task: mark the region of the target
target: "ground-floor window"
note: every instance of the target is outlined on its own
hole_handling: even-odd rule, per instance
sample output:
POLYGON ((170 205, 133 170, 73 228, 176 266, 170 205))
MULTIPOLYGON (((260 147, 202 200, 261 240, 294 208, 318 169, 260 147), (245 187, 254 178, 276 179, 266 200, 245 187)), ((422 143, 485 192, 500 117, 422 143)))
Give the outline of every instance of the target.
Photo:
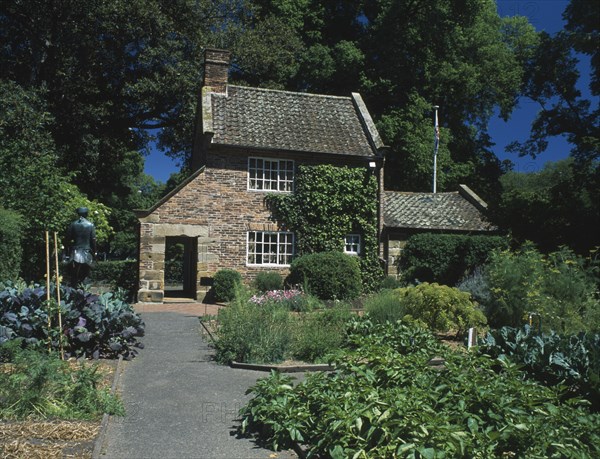
POLYGON ((358 234, 347 234, 345 238, 344 252, 351 255, 360 255, 361 251, 361 236, 358 234))
POLYGON ((286 266, 291 263, 293 254, 293 233, 289 232, 275 232, 249 231, 247 238, 247 263, 250 265, 279 265, 286 266))

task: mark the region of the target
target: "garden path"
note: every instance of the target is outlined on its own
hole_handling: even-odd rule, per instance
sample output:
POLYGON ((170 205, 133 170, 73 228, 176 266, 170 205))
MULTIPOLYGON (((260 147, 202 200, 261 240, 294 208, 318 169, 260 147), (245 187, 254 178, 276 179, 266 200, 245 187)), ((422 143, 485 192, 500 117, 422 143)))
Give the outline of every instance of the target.
POLYGON ((142 340, 145 346, 136 358, 126 364, 120 380, 120 387, 127 414, 125 418, 111 417, 101 449, 100 458, 226 458, 230 459, 271 458, 287 459, 297 457, 292 451, 276 453, 259 447, 249 439, 236 438, 235 432, 238 425, 238 411, 249 398, 244 392, 259 378, 267 375, 263 372, 235 369, 216 364, 212 359, 212 351, 200 335, 198 315, 217 313, 213 305, 176 303, 161 305, 137 304, 136 308, 146 323, 146 335, 142 340))

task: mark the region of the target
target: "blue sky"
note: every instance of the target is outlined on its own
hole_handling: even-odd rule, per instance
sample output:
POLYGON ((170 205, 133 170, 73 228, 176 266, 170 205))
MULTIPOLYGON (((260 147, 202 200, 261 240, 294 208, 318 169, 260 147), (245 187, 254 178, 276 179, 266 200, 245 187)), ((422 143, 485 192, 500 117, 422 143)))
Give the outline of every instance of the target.
MULTIPOLYGON (((489 133, 496 144, 493 148, 494 152, 501 160, 510 159, 515 165, 514 170, 520 172, 533 172, 539 170, 546 162, 559 160, 567 157, 571 149, 568 143, 563 137, 553 137, 548 139, 549 143, 547 151, 535 159, 527 157, 520 158, 515 154, 504 152, 505 146, 515 140, 523 141, 527 139, 530 126, 539 108, 536 104, 529 100, 523 98, 507 123, 498 117, 494 117, 489 124, 489 133)), ((537 30, 543 30, 552 34, 562 29, 564 25, 562 14, 568 4, 568 0, 497 0, 499 15, 504 16, 511 16, 518 15, 527 16, 537 30)), ((161 152, 152 148, 150 154, 146 157, 145 172, 159 181, 166 182, 171 173, 178 171, 177 163, 161 152)), ((589 80, 589 59, 585 56, 580 56, 581 61, 579 67, 581 74, 579 87, 584 97, 590 97, 588 86, 589 80)), ((440 111, 440 116, 443 116, 443 107, 440 111)))

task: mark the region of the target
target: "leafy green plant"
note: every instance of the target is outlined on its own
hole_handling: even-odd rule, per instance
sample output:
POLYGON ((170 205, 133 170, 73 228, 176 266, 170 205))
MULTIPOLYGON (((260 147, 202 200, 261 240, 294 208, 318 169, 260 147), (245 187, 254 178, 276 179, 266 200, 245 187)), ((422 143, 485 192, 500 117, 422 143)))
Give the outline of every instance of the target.
POLYGON ((393 290, 383 290, 367 297, 364 302, 364 308, 366 312, 373 321, 377 323, 383 323, 387 321, 394 322, 401 319, 406 315, 406 311, 401 301, 399 294, 393 290))
POLYGON ((436 284, 423 283, 413 287, 402 288, 394 291, 399 298, 401 306, 406 314, 405 319, 415 320, 423 323, 433 330, 444 332, 451 330, 456 331, 458 336, 463 336, 470 327, 480 327, 486 324, 486 319, 484 315, 470 299, 470 294, 448 286, 436 284))
MULTIPOLYGON (((21 338, 26 345, 40 348, 49 342, 55 349, 59 348, 61 338, 67 356, 108 357, 123 356, 126 360, 136 355, 136 348, 142 345, 136 340, 144 334, 144 324, 140 317, 129 304, 120 295, 108 292, 98 296, 82 290, 61 285, 61 300, 62 330, 58 330, 58 306, 55 301, 47 304, 45 287, 20 288, 9 284, 0 293, 0 326, 4 327, 0 336, 0 343, 15 338, 21 338), (48 318, 53 325, 52 331, 48 329, 48 318)), ((56 297, 53 287, 51 297, 56 297)))
POLYGON ((215 272, 213 286, 215 297, 217 301, 231 301, 235 296, 236 289, 242 282, 241 274, 236 271, 228 269, 223 269, 215 272))
POLYGON ((564 248, 546 256, 542 254, 530 244, 525 244, 517 251, 494 252, 484 271, 490 294, 486 307, 486 314, 491 325, 495 328, 506 326, 520 327, 527 319, 528 313, 535 313, 540 315, 545 330, 553 329, 565 333, 576 333, 580 331, 599 331, 600 327, 595 313, 600 307, 595 278, 583 259, 564 248))
POLYGON ((21 349, 17 341, 10 351, 11 359, 0 372, 0 418, 5 419, 45 419, 49 418, 72 419, 97 419, 104 413, 124 415, 124 409, 119 399, 109 393, 109 388, 102 389, 98 387, 102 376, 97 365, 78 364, 75 368, 67 362, 59 359, 57 355, 50 355, 30 349, 21 349))
POLYGON ((277 290, 281 290, 283 287, 283 278, 278 272, 270 271, 258 273, 254 281, 254 285, 257 290, 261 292, 265 292, 277 290))
POLYGON ((394 289, 399 288, 403 286, 403 283, 395 277, 393 276, 386 276, 381 283, 380 288, 383 289, 394 289))
POLYGON ((308 447, 308 457, 424 457, 596 457, 600 452, 600 416, 589 412, 583 403, 575 401, 561 402, 559 392, 524 379, 517 366, 490 358, 443 350, 429 332, 399 323, 374 324, 366 319, 357 319, 351 327, 348 338, 352 345, 332 358, 338 370, 331 374, 312 374, 295 386, 290 378, 274 373, 251 388, 252 399, 241 410, 243 434, 253 434, 274 449, 288 448, 296 442, 308 447), (445 357, 444 371, 430 366, 428 361, 437 354, 445 357), (502 373, 495 372, 496 365, 503 365, 502 373))
POLYGON ((521 366, 528 376, 550 387, 561 384, 567 386, 567 395, 571 397, 575 396, 587 398, 594 406, 596 411, 600 411, 600 334, 582 333, 575 335, 560 335, 554 332, 538 334, 532 327, 527 325, 521 328, 504 327, 498 330, 489 331, 478 347, 479 352, 495 358, 506 358, 521 366))
POLYGON ((314 295, 323 300, 338 299, 354 299, 361 293, 361 283, 359 263, 356 258, 340 252, 332 252, 323 252, 310 254, 299 257, 292 262, 287 282, 292 285, 304 285, 309 293, 314 295))

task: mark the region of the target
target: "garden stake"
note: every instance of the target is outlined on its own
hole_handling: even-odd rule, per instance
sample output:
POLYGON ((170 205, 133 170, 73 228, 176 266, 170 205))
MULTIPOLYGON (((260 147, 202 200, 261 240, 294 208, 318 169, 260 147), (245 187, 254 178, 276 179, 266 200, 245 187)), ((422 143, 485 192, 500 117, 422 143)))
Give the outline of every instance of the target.
POLYGON ((59 266, 58 253, 57 234, 58 233, 54 232, 54 240, 55 262, 56 287, 57 293, 58 312, 59 330, 59 338, 60 356, 64 361, 64 352, 62 334, 62 323, 61 304, 60 289, 59 266))
POLYGON ((49 353, 51 350, 51 337, 50 333, 51 329, 51 305, 50 300, 51 302, 50 291, 50 265, 49 242, 49 232, 47 231, 45 232, 46 240, 46 277, 47 299, 47 304, 48 312, 47 310, 48 322, 48 347, 49 353))

